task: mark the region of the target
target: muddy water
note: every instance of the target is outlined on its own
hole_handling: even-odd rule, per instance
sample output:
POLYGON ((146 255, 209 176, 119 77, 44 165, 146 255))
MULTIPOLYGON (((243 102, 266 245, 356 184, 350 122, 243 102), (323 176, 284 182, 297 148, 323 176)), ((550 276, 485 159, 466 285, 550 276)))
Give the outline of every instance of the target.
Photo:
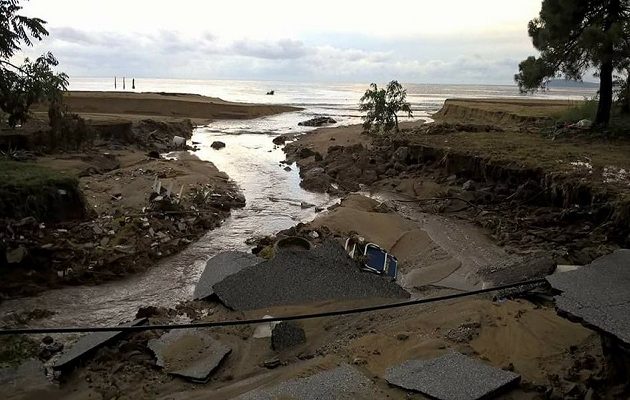
POLYGON ((253 236, 266 235, 291 227, 299 222, 315 218, 314 208, 301 208, 302 201, 325 208, 337 199, 331 199, 328 195, 306 192, 299 187, 299 176, 296 167, 287 172, 279 162, 284 159, 283 151, 272 144, 273 136, 258 134, 231 135, 218 132, 213 126, 197 129, 192 140, 201 143, 199 152, 194 153, 201 158, 211 161, 221 170, 227 173, 240 187, 246 197, 246 205, 243 209, 235 210, 220 228, 212 231, 177 255, 160 261, 157 265, 146 272, 123 280, 92 287, 70 287, 46 292, 37 297, 8 301, 0 304, 0 315, 37 308, 57 311, 56 315, 44 321, 37 321, 38 326, 99 325, 118 323, 133 318, 139 307, 151 305, 172 307, 178 302, 191 299, 193 288, 205 265, 205 261, 218 252, 228 250, 247 250, 246 239, 253 236), (226 143, 226 148, 216 151, 209 146, 215 139, 226 143))

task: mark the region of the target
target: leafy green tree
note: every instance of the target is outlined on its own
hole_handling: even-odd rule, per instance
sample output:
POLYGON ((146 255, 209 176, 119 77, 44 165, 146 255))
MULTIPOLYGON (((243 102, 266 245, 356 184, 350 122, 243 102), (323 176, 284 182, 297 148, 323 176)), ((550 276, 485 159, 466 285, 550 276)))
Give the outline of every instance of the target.
POLYGON ((6 120, 9 126, 13 127, 24 122, 28 119, 30 107, 35 103, 45 101, 49 102, 51 109, 48 115, 61 115, 60 107, 62 91, 66 89, 68 84, 67 74, 54 72, 54 68, 59 64, 51 53, 45 54, 32 61, 27 58, 21 66, 13 64, 10 60, 20 50, 22 45, 32 46, 34 40, 39 40, 48 35, 48 31, 44 28, 46 22, 38 18, 31 18, 18 14, 22 8, 19 4, 19 0, 0 0, 0 109, 7 115, 6 120))
POLYGON ((564 75, 567 79, 581 80, 583 75, 590 70, 596 69, 600 78, 599 100, 595 123, 604 126, 609 123, 613 100, 613 73, 622 69, 625 62, 630 56, 630 0, 543 0, 539 16, 529 22, 528 32, 536 49, 540 51, 540 57, 530 57, 519 64, 519 73, 514 76, 522 92, 534 91, 545 86, 549 79, 564 75))
POLYGON ((398 113, 403 112, 412 117, 411 105, 406 100, 406 90, 395 80, 388 83, 386 89, 378 89, 377 84, 372 83, 360 100, 360 111, 366 112, 363 126, 365 131, 378 130, 389 131, 394 128, 398 131, 399 129, 398 113))

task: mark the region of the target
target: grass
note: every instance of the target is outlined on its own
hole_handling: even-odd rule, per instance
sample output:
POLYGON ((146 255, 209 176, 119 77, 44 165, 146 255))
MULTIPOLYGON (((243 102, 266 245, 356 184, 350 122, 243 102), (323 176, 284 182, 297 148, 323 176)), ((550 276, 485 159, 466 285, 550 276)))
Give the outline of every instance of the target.
POLYGON ((39 220, 54 220, 65 215, 68 211, 72 214, 80 214, 80 210, 72 209, 82 205, 82 198, 78 186, 78 180, 74 177, 68 176, 61 173, 35 164, 8 160, 0 160, 0 218, 23 218, 27 216, 33 216, 39 220))

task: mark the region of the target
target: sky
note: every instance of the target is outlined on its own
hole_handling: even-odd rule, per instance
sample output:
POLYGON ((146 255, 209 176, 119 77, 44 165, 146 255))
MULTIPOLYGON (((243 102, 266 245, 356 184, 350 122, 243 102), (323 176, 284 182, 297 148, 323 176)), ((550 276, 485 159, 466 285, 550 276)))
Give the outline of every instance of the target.
POLYGON ((59 59, 61 68, 72 77, 98 77, 121 76, 150 78, 273 80, 318 82, 382 82, 396 79, 402 82, 419 83, 511 84, 519 62, 535 52, 527 33, 527 22, 539 13, 541 0, 320 0, 316 1, 242 0, 108 0, 23 0, 23 15, 45 19, 50 36, 24 52, 23 56, 34 56, 50 50, 59 59))

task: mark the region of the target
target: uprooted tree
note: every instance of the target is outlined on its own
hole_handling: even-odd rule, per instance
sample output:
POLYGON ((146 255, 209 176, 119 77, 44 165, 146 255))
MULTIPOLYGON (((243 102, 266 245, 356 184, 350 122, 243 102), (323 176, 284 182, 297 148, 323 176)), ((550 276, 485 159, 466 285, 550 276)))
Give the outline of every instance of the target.
POLYGON ((25 122, 29 116, 29 109, 36 102, 48 102, 50 106, 49 114, 53 131, 62 117, 61 104, 62 92, 67 88, 68 78, 66 74, 54 72, 54 68, 59 64, 51 53, 45 54, 32 61, 27 58, 22 65, 15 65, 10 59, 21 50, 21 45, 32 46, 34 40, 39 40, 48 35, 48 31, 44 28, 46 22, 38 18, 30 18, 19 14, 22 8, 19 4, 19 0, 0 0, 0 108, 3 112, 2 123, 14 127, 25 122))
POLYGON ((529 22, 528 31, 535 48, 541 52, 539 57, 532 56, 521 62, 515 78, 522 92, 534 91, 545 86, 549 79, 563 75, 569 79, 580 80, 587 71, 596 71, 600 79, 599 100, 595 123, 601 126, 608 125, 613 104, 613 92, 614 88, 613 77, 616 72, 624 73, 630 54, 630 0, 543 0, 539 16, 529 22))
POLYGON ((389 131, 393 129, 399 130, 398 113, 402 112, 406 113, 408 117, 412 117, 411 105, 406 101, 406 90, 395 79, 387 84, 386 89, 379 89, 376 83, 372 83, 360 100, 360 111, 366 112, 363 126, 365 131, 389 131))

